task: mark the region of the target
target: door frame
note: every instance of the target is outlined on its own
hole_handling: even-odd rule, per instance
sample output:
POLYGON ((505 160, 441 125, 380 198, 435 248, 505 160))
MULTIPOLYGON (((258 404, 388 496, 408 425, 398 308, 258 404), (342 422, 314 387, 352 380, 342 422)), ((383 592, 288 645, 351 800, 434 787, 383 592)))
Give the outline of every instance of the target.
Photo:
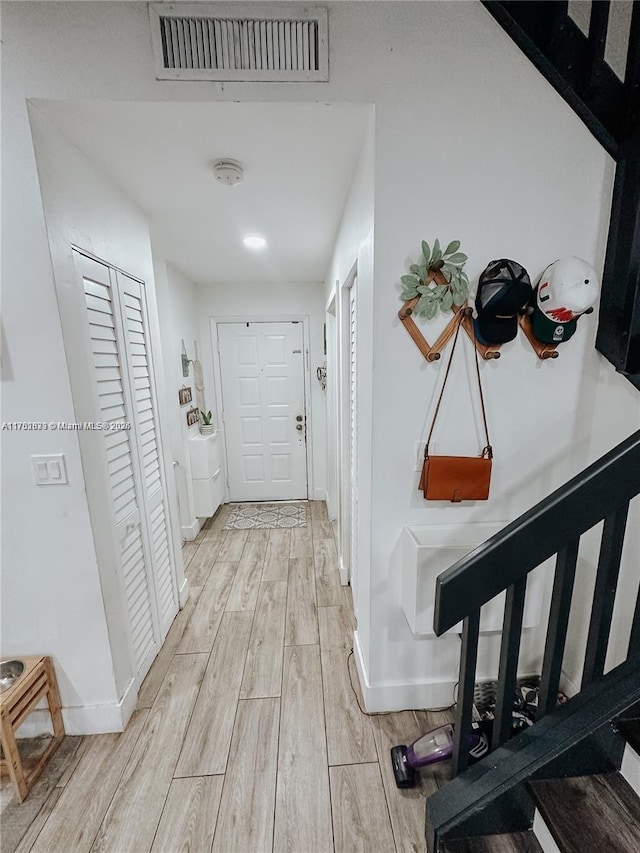
POLYGON ((337 292, 339 282, 332 289, 325 310, 326 338, 326 427, 327 459, 326 463, 327 475, 327 496, 326 500, 329 519, 336 522, 339 530, 340 518, 340 498, 339 493, 340 473, 339 468, 338 413, 339 409, 338 402, 338 341, 337 292))
MULTIPOLYGON (((278 323, 297 322, 302 323, 304 356, 303 365, 304 411, 306 430, 307 501, 314 492, 314 477, 312 445, 313 441, 311 397, 310 356, 309 315, 248 315, 210 316, 209 321, 216 410, 219 416, 219 426, 223 446, 225 462, 227 457, 226 426, 223 417, 222 376, 217 326, 221 324, 244 323, 278 323)), ((225 504, 230 501, 228 474, 225 463, 224 482, 225 486, 224 497, 225 504)))
POLYGON ((338 473, 339 477, 338 488, 338 553, 340 577, 343 585, 350 583, 353 573, 351 562, 351 500, 350 463, 351 448, 350 409, 350 293, 358 274, 358 265, 356 260, 339 288, 337 341, 338 347, 337 371, 338 375, 338 452, 339 456, 338 473))

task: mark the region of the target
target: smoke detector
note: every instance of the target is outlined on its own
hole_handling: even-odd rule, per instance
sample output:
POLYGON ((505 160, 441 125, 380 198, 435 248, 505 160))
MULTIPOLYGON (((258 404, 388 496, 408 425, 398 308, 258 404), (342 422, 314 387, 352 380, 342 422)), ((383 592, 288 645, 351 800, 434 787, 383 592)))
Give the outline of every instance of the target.
POLYGON ((243 169, 241 164, 237 161, 229 159, 222 159, 217 161, 213 165, 213 169, 214 175, 217 181, 229 186, 233 186, 239 183, 243 180, 243 169))

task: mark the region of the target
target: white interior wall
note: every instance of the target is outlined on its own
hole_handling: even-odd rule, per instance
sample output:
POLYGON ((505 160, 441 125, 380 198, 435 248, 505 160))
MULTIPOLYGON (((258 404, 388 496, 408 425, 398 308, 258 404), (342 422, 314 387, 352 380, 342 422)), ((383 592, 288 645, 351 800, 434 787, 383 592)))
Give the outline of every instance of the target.
MULTIPOLYGON (((492 499, 484 505, 449 506, 425 504, 417 490, 416 446, 425 436, 443 362, 427 365, 397 320, 399 278, 418 257, 421 239, 461 239, 473 279, 493 257, 510 256, 524 263, 534 280, 549 262, 567 253, 586 257, 601 271, 607 227, 613 169, 611 161, 574 116, 493 22, 484 19, 482 11, 467 7, 469 19, 478 11, 477 28, 458 32, 458 50, 468 61, 457 65, 452 77, 443 78, 437 68, 446 66, 450 43, 433 32, 461 7, 430 4, 431 50, 423 50, 425 10, 415 3, 400 21, 385 29, 391 48, 404 56, 401 70, 375 51, 380 21, 368 18, 364 38, 387 85, 375 78, 370 84, 375 91, 375 247, 373 369, 363 365, 364 381, 373 374, 373 471, 371 528, 359 534, 370 537, 370 573, 365 594, 371 607, 370 615, 360 606, 358 628, 363 679, 371 686, 367 698, 371 708, 442 702, 455 676, 460 644, 456 637, 435 641, 413 637, 398 605, 400 577, 400 533, 405 524, 508 522, 598 456, 587 437, 595 408, 593 384, 583 382, 584 373, 606 371, 604 360, 594 351, 595 314, 581 322, 580 334, 555 364, 539 362, 523 336, 506 347, 501 361, 482 365, 495 456, 492 499), (500 43, 502 62, 486 69, 485 43, 500 43), (453 111, 466 119, 459 131, 444 118, 453 111), (419 112, 411 107, 425 97, 425 80, 434 81, 428 88, 428 107, 419 112), (432 115, 442 116, 443 134, 433 131, 432 115), (480 93, 473 84, 479 67, 484 84, 480 93)), ((458 393, 446 398, 434 451, 472 453, 482 447, 479 412, 458 393)), ((536 670, 542 645, 542 632, 528 631, 521 656, 521 671, 536 670)), ((496 638, 484 638, 479 670, 481 677, 492 677, 496 668, 496 638)), ((613 395, 630 398, 619 432, 627 435, 634 427, 631 412, 640 410, 639 401, 618 383, 613 395)), ((454 374, 467 385, 473 378, 469 346, 454 374)), ((432 341, 442 328, 442 321, 425 324, 424 333, 432 341)), ((341 231, 337 253, 349 240, 341 231)), ((340 277, 331 269, 326 286, 340 277)))
MULTIPOLYGON (((50 343, 46 382, 22 375, 10 411, 18 418, 23 400, 56 399, 53 409, 68 408, 69 392, 57 323, 46 329, 47 306, 55 306, 24 107, 24 97, 156 100, 353 101, 375 103, 375 269, 367 298, 372 318, 371 366, 361 380, 371 388, 371 449, 363 464, 372 470, 371 487, 362 479, 365 500, 370 497, 370 513, 361 510, 362 534, 369 543, 370 624, 358 626, 368 682, 402 701, 407 684, 423 702, 441 676, 436 661, 458 652, 412 637, 399 606, 398 542, 404 524, 509 520, 591 460, 594 451, 589 438, 601 381, 584 384, 584 373, 603 361, 592 351, 596 316, 586 317, 555 363, 541 363, 522 337, 506 346, 500 362, 482 364, 495 456, 492 499, 485 505, 452 507, 426 506, 416 491, 415 444, 422 436, 441 365, 426 365, 397 320, 399 278, 416 259, 422 238, 461 239, 472 278, 494 257, 510 256, 523 263, 535 278, 552 259, 573 252, 602 267, 613 170, 611 162, 579 121, 477 2, 328 3, 331 33, 331 81, 327 84, 239 84, 158 82, 153 77, 146 3, 4 3, 3 8, 3 60, 11 67, 3 76, 3 156, 11 155, 11 172, 5 177, 4 202, 12 208, 11 228, 2 236, 11 249, 9 311, 4 321, 13 369, 36 340, 50 343)), ((473 452, 476 441, 452 402, 441 427, 448 451, 473 452)), ((14 536, 10 553, 14 563, 50 564, 52 551, 44 540, 26 545, 14 536)), ((18 487, 9 521, 32 512, 32 494, 18 487)), ((79 544, 73 546, 72 561, 81 562, 88 546, 86 513, 79 544)), ((628 392, 619 384, 607 391, 607 404, 615 409, 628 392)), ((53 526, 64 514, 62 499, 50 497, 53 526)), ((9 465, 14 481, 20 477, 17 460, 9 465)), ((26 451, 41 444, 24 437, 26 451)), ((628 404, 634 418, 639 403, 635 399, 628 404)))
POLYGON ((195 360, 197 346, 198 354, 202 353, 198 315, 197 286, 171 263, 161 260, 161 251, 154 251, 154 267, 158 296, 158 303, 166 379, 167 383, 166 392, 170 416, 169 422, 172 462, 178 463, 174 467, 174 474, 178 505, 181 537, 190 540, 195 538, 200 528, 200 523, 195 513, 188 440, 199 432, 198 424, 187 426, 186 412, 197 405, 193 366, 190 365, 188 378, 183 376, 181 357, 183 340, 190 359, 195 360), (179 406, 178 391, 184 386, 191 387, 193 402, 184 406, 179 406))
MULTIPOLYGON (((73 245, 145 281, 150 335, 156 381, 156 401, 160 418, 160 441, 164 441, 165 406, 163 368, 155 296, 151 248, 147 219, 109 179, 101 173, 32 106, 30 116, 52 264, 63 322, 64 344, 73 384, 75 420, 90 420, 91 405, 77 382, 79 374, 73 367, 86 356, 81 342, 85 328, 75 327, 68 306, 77 305, 78 281, 71 250, 73 245)), ((75 603, 73 618, 67 625, 70 636, 76 639, 77 647, 67 650, 59 666, 71 665, 78 655, 86 659, 87 668, 93 668, 92 649, 77 641, 95 621, 99 626, 105 618, 110 642, 96 653, 97 658, 105 657, 105 666, 111 678, 115 678, 116 701, 106 703, 95 701, 91 694, 84 696, 79 708, 71 707, 67 696, 61 691, 69 731, 122 729, 135 705, 131 689, 133 678, 126 641, 122 600, 111 561, 113 552, 109 522, 94 502, 90 504, 91 523, 98 559, 98 573, 101 596, 92 605, 75 603)), ((90 483, 101 494, 104 474, 99 465, 99 454, 92 451, 104 439, 100 432, 84 431, 79 434, 85 486, 90 494, 90 483)), ((183 601, 186 591, 175 522, 172 530, 178 587, 183 601)), ((170 507, 175 506, 175 490, 169 478, 172 474, 170 466, 164 470, 170 507)), ((70 582, 64 588, 64 597, 74 600, 75 584, 70 582)), ((83 571, 82 584, 90 577, 88 565, 83 571)), ((74 319, 83 324, 83 312, 74 319)), ((176 514, 171 510, 172 522, 176 514)))
MULTIPOLYGON (((63 704, 65 725, 69 733, 92 730, 84 710, 89 706, 101 707, 110 719, 127 678, 114 675, 90 521, 77 431, 47 430, 11 431, 2 429, 2 655, 49 654, 53 659, 63 704), (34 454, 64 454, 69 485, 36 486, 30 456, 34 454)), ((5 71, 3 99, 3 125, 14 132, 3 134, 2 304, 4 348, 2 366, 2 422, 71 423, 75 420, 37 175, 25 101, 13 93, 5 71)))
MULTIPOLYGON (((589 460, 596 460, 640 428, 640 408, 638 391, 593 349, 586 353, 586 367, 582 380, 582 394, 590 403, 590 417, 576 426, 581 440, 587 440, 589 460)), ((568 689, 575 691, 580 685, 584 660, 582 652, 587 636, 598 557, 602 524, 598 526, 581 540, 574 597, 564 664, 564 672, 568 689)), ((607 670, 626 659, 631 623, 638 592, 640 557, 640 495, 631 502, 627 521, 626 534, 606 665, 607 670)))
POLYGON ((345 203, 334 246, 331 262, 325 278, 325 301, 329 300, 336 287, 336 282, 343 284, 357 259, 359 251, 373 229, 374 223, 375 177, 375 110, 372 105, 369 121, 362 148, 345 203))
MULTIPOLYGON (((324 306, 323 287, 321 283, 231 283, 216 282, 198 287, 198 300, 202 346, 202 356, 207 404, 213 411, 216 398, 216 385, 212 344, 212 318, 220 319, 227 318, 241 319, 245 317, 279 319, 309 317, 309 341, 305 344, 309 347, 310 369, 310 389, 311 419, 310 426, 312 471, 308 471, 312 499, 323 500, 326 496, 326 447, 325 394, 316 378, 316 367, 323 363, 323 340, 324 306)), ((220 411, 214 411, 214 422, 220 423, 220 411)))
MULTIPOLYGON (((467 15, 469 26, 456 32, 456 55, 466 59, 452 67, 448 59, 452 43, 443 34, 453 25, 451 4, 437 4, 429 16, 430 50, 424 50, 420 3, 407 11, 396 46, 404 56, 402 97, 376 103, 376 161, 373 442, 371 589, 370 681, 386 699, 385 684, 423 684, 422 699, 440 702, 446 697, 429 689, 458 656, 458 638, 433 641, 413 638, 397 602, 400 531, 405 524, 508 522, 581 469, 589 458, 588 442, 580 435, 591 404, 580 386, 587 352, 592 352, 596 324, 594 315, 582 321, 577 335, 552 364, 539 362, 523 335, 504 347, 501 360, 481 364, 494 458, 491 500, 458 506, 425 503, 417 488, 416 443, 425 438, 445 360, 428 365, 397 320, 399 277, 418 256, 421 239, 459 240, 470 259, 466 269, 473 280, 493 257, 512 257, 524 264, 535 281, 548 262, 573 253, 591 261, 601 271, 606 236, 613 170, 611 161, 578 120, 483 10, 473 5, 467 15), (389 163, 392 155, 410 180, 386 179, 382 163, 389 163), (489 61, 486 45, 490 43, 500 62, 489 61), (414 108, 426 99, 424 111, 414 108)), ((467 345, 465 357, 454 367, 432 453, 478 453, 484 442, 477 404, 470 410, 468 389, 474 387, 471 347, 467 345)), ((434 339, 439 324, 425 324, 426 337, 434 339)), ((491 661, 483 660, 481 675, 491 676, 491 661)), ((534 664, 528 636, 527 669, 534 664)))
MULTIPOLYGON (((59 519, 50 533, 46 517, 35 516, 44 538, 30 536, 43 543, 50 556, 44 563, 37 561, 37 575, 20 574, 20 585, 36 592, 33 605, 23 609, 14 604, 25 595, 22 589, 15 590, 16 574, 8 571, 9 585, 3 585, 3 601, 12 603, 3 619, 4 649, 20 654, 44 651, 54 656, 68 732, 122 727, 121 704, 132 678, 119 604, 119 590, 111 583, 112 573, 106 565, 100 577, 95 554, 76 565, 77 542, 90 535, 84 477, 90 476, 86 456, 80 464, 75 447, 70 456, 69 486, 59 488, 80 495, 84 517, 65 533, 65 523, 59 519), (67 543, 53 549, 48 537, 68 536, 67 543)), ((149 235, 143 217, 91 164, 34 109, 31 117, 53 272, 62 293, 76 292, 79 285, 73 265, 72 244, 151 282, 149 235)), ((49 490, 52 501, 57 494, 54 488, 31 485, 31 477, 25 477, 25 459, 19 454, 23 474, 12 482, 18 498, 27 486, 37 502, 40 492, 49 490)), ((39 451, 56 452, 64 448, 67 433, 46 431, 33 436, 40 441, 39 451)), ((47 360, 36 356, 44 352, 38 344, 38 320, 27 325, 35 362, 32 369, 35 376, 47 360)), ((70 422, 87 419, 77 396, 63 419, 70 422)), ((101 432, 82 432, 77 438, 90 455, 92 444, 103 440, 101 432)), ((67 361, 78 358, 75 337, 72 329, 67 328, 65 342, 67 361)), ((53 303, 44 325, 55 328, 59 322, 58 307, 53 303)), ((52 418, 50 406, 44 400, 39 420, 52 418)), ((4 515, 5 532, 10 540, 15 532, 4 515)), ((63 373, 53 380, 54 391, 63 387, 63 373)), ((11 313, 5 315, 7 329, 14 330, 11 313)), ((5 445, 5 465, 14 458, 5 445)), ((99 531, 100 519, 92 515, 93 528, 99 531)), ((4 512, 11 514, 11 506, 7 501, 4 512)), ((70 507, 68 496, 63 502, 70 507)))
MULTIPOLYGON (((82 506, 82 522, 75 518, 72 531, 58 518, 50 532, 45 514, 30 515, 43 530, 44 537, 25 537, 43 543, 48 555, 45 561, 34 561, 35 573, 7 571, 8 563, 3 558, 3 602, 8 604, 3 620, 3 653, 28 654, 43 651, 53 656, 58 677, 67 733, 81 733, 122 729, 136 701, 130 690, 133 679, 125 636, 121 598, 114 571, 104 554, 111 554, 110 531, 95 505, 87 506, 88 478, 100 477, 98 454, 92 454, 92 446, 104 438, 100 431, 69 432, 49 430, 32 434, 39 442, 38 452, 61 452, 72 435, 85 455, 80 460, 76 447, 67 456, 69 483, 62 498, 63 511, 73 518, 82 506), (91 554, 78 565, 75 560, 84 536, 90 537, 91 554), (15 606, 26 598, 33 598, 32 605, 15 606), (65 537, 64 544, 54 545, 60 535, 65 537), (69 499, 75 494, 76 507, 69 499)), ((62 302, 77 305, 77 290, 81 287, 73 265, 72 244, 146 281, 150 328, 158 383, 158 404, 162 420, 164 397, 161 391, 163 379, 154 302, 154 286, 148 226, 143 214, 32 106, 31 123, 50 250, 49 282, 54 300, 51 266, 62 302)), ((84 328, 75 329, 66 311, 64 351, 71 372, 85 354, 81 344, 84 328)), ((30 502, 38 501, 41 490, 55 498, 56 488, 35 486, 19 454, 21 474, 9 480, 3 475, 3 487, 11 484, 19 499, 24 488, 31 490, 30 502)), ((92 408, 74 383, 73 404, 61 420, 69 422, 90 420, 92 408)), ((26 326, 34 360, 31 375, 35 378, 47 359, 39 358, 38 321, 26 326)), ((54 301, 44 325, 60 330, 58 305, 54 301)), ((38 419, 51 420, 55 415, 45 399, 38 419)), ((62 392, 67 369, 53 383, 53 392, 62 392)), ((3 547, 11 543, 13 527, 4 526, 3 547)), ((3 462, 6 470, 13 458, 4 442, 3 462)), ((3 526, 10 522, 10 503, 4 502, 3 526)), ((14 330, 14 316, 5 312, 6 329, 14 330)), ((9 414, 3 386, 3 418, 9 414)), ((178 586, 184 588, 182 569, 178 568, 178 586)), ((19 267, 14 285, 23 272, 19 267)), ((22 293, 29 293, 29 282, 22 293)), ((169 488, 170 504, 174 492, 169 488)))

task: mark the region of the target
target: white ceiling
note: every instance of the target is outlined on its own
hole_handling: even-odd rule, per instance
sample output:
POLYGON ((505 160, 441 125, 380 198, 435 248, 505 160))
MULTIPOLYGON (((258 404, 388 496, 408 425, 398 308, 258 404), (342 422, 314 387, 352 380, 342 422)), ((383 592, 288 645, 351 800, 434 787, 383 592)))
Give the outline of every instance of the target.
POLYGON ((108 175, 150 218, 154 242, 166 257, 197 283, 232 282, 320 281, 324 279, 347 194, 359 156, 371 107, 359 104, 108 102, 39 101, 34 102, 61 132, 108 175), (212 163, 223 156, 242 162, 245 171, 244 182, 232 187, 221 184, 213 178, 212 163), (262 234, 269 243, 261 252, 246 250, 241 238, 249 232, 262 234))

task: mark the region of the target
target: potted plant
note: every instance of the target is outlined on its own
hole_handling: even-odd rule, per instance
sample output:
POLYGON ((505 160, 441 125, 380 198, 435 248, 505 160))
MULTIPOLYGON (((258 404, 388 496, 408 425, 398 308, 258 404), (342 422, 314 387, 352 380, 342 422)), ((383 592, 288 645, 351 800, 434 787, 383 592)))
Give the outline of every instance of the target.
POLYGON ((431 319, 436 316, 438 310, 445 312, 463 304, 467 300, 469 280, 463 269, 468 257, 459 251, 460 241, 453 241, 447 245, 446 249, 442 251, 438 238, 431 249, 426 241, 422 242, 423 260, 421 264, 413 264, 410 268, 410 274, 401 276, 403 291, 400 297, 405 301, 417 300, 412 308, 414 314, 431 319))
POLYGON ((208 435, 213 433, 215 431, 215 427, 212 423, 212 413, 210 409, 206 414, 203 410, 200 410, 200 433, 204 435, 208 435))

